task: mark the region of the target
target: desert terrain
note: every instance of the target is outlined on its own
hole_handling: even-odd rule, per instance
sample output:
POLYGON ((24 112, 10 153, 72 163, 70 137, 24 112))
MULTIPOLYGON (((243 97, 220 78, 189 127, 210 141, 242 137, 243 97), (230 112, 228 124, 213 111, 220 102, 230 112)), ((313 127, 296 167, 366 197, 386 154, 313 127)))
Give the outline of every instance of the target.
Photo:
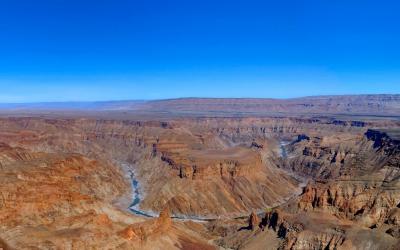
POLYGON ((221 99, 188 98, 165 100, 82 103, 2 104, 0 110, 0 249, 274 249, 400 249, 400 95, 360 95, 356 96, 324 96, 289 99, 221 99))

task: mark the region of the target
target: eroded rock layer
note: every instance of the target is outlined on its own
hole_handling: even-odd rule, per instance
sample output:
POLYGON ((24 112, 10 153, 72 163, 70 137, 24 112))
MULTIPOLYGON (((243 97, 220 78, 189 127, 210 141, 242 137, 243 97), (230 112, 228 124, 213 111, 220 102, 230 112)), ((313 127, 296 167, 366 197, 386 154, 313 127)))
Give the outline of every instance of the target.
MULTIPOLYGON (((258 231, 245 234, 231 233, 242 240, 238 242, 232 241, 232 236, 223 236, 220 245, 248 249, 261 249, 266 243, 260 245, 261 237, 269 238, 272 231, 280 240, 275 244, 274 249, 397 249, 400 244, 398 218, 400 203, 400 160, 399 141, 390 137, 385 133, 375 130, 368 130, 361 134, 337 134, 333 136, 300 135, 287 146, 290 152, 283 166, 309 178, 308 184, 298 198, 290 201, 278 209, 269 210, 260 214, 261 220, 258 231)), ((225 226, 226 230, 235 226, 225 226)))
POLYGON ((185 120, 169 122, 102 121, 86 120, 50 120, 21 118, 4 121, 0 136, 6 142, 38 151, 79 153, 87 156, 109 161, 128 162, 134 166, 146 194, 141 205, 143 209, 159 211, 168 203, 172 213, 196 216, 211 217, 222 215, 239 215, 247 212, 282 203, 285 199, 298 191, 298 181, 285 173, 277 167, 275 147, 277 142, 272 133, 263 128, 249 128, 248 121, 239 122, 236 129, 228 120, 220 124, 218 120, 209 119, 198 121, 185 120))
POLYGON ((381 131, 396 131, 400 126, 399 121, 385 120, 344 121, 328 118, 178 118, 166 120, 134 120, 51 118, 0 118, 0 216, 2 223, 0 231, 0 247, 22 249, 36 246, 41 249, 61 248, 84 249, 91 248, 112 249, 212 249, 219 246, 236 249, 366 249, 396 249, 399 243, 400 175, 400 141, 381 131), (152 214, 160 214, 160 218, 147 218, 127 212, 132 199, 130 171, 134 172, 140 187, 140 210, 152 214), (210 219, 205 222, 178 220, 170 218, 210 219))
POLYGON ((187 245, 193 245, 206 249, 215 249, 208 244, 203 236, 181 223, 172 223, 168 210, 162 213, 159 218, 154 221, 147 221, 123 211, 113 205, 117 198, 125 195, 130 185, 123 176, 118 167, 93 160, 81 155, 69 153, 61 154, 31 151, 21 148, 12 147, 3 143, 0 147, 0 218, 1 222, 0 235, 0 246, 4 249, 179 249, 187 245))

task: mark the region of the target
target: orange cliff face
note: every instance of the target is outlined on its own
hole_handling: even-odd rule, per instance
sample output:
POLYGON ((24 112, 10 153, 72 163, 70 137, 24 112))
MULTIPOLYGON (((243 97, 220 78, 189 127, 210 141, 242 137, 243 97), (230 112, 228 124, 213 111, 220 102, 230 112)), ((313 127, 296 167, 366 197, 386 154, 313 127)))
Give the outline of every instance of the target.
POLYGON ((125 196, 130 187, 123 175, 115 166, 105 164, 77 154, 59 154, 39 152, 34 152, 21 148, 11 147, 3 143, 0 147, 0 212, 1 227, 0 234, 0 246, 4 249, 23 249, 37 247, 45 249, 54 248, 86 249, 91 248, 101 249, 118 247, 120 249, 152 249, 162 247, 166 249, 179 249, 181 245, 189 244, 202 245, 209 249, 215 249, 200 236, 195 233, 187 233, 188 229, 182 224, 174 225, 167 210, 163 211, 158 219, 152 222, 120 210, 112 205, 117 198, 125 196), (136 223, 144 225, 131 231, 131 227, 122 232, 127 225, 136 223), (140 244, 132 238, 138 237, 140 244), (183 237, 177 237, 178 232, 183 237), (146 237, 152 240, 142 240, 146 237))
POLYGON ((113 200, 124 193, 129 186, 124 180, 118 170, 110 166, 77 154, 53 154, 41 152, 34 152, 20 148, 11 147, 5 144, 0 144, 0 180, 1 184, 0 191, 0 218, 2 226, 0 233, 0 238, 14 248, 21 249, 34 246, 39 247, 62 247, 72 243, 75 248, 89 246, 100 246, 106 239, 106 235, 112 234, 114 220, 124 218, 123 213, 114 210, 111 205, 113 200), (97 235, 97 242, 89 235, 97 235))
POLYGON ((1 215, 11 220, 14 219, 7 216, 7 212, 13 213, 17 218, 22 219, 28 213, 43 215, 43 220, 50 219, 44 215, 53 208, 66 205, 65 210, 73 212, 71 204, 83 202, 89 204, 93 204, 100 201, 110 201, 115 197, 122 194, 127 185, 121 177, 121 175, 117 170, 99 162, 76 154, 66 154, 62 155, 28 151, 21 148, 13 148, 3 144, 0 148, 0 158, 2 173, 2 185, 1 189, 2 193, 2 207, 7 210, 1 215), (106 186, 100 186, 105 182, 111 178, 120 180, 106 186))
POLYGON ((266 239, 282 249, 312 249, 321 246, 327 249, 371 246, 390 249, 398 240, 399 174, 398 168, 399 156, 395 142, 381 135, 369 132, 365 126, 396 126, 393 122, 353 123, 303 118, 232 118, 174 119, 166 121, 144 121, 101 119, 76 119, 0 118, 0 177, 3 184, 0 188, 0 217, 3 223, 0 232, 0 244, 18 249, 31 247, 84 249, 89 248, 162 249, 212 249, 214 245, 232 248, 262 248, 269 244, 266 239), (131 183, 122 164, 127 164, 140 184, 140 210, 158 212, 167 207, 170 215, 165 211, 157 218, 146 218, 122 211, 118 201, 123 199, 125 211, 132 200, 131 183), (189 217, 193 219, 221 218, 209 221, 172 220, 171 216, 189 217), (280 140, 288 141, 286 158, 279 154, 280 140), (302 191, 297 174, 309 180, 309 184, 302 191), (249 226, 248 214, 253 211, 250 221, 252 230, 239 230, 249 226))
POLYGON ((143 222, 130 225, 123 230, 118 233, 125 238, 132 241, 142 241, 146 240, 150 236, 154 236, 157 234, 161 235, 166 233, 171 230, 172 222, 171 216, 167 207, 165 207, 161 212, 158 218, 143 222))
POLYGON ((260 153, 245 147, 233 147, 235 148, 207 150, 193 150, 181 151, 176 153, 167 151, 163 152, 163 160, 169 163, 174 168, 179 169, 179 176, 182 178, 197 179, 204 179, 218 177, 225 179, 247 176, 249 177, 253 174, 259 172, 263 166, 260 153))
MULTIPOLYGON (((225 246, 234 247, 236 243, 230 239, 239 237, 245 245, 252 246, 259 244, 264 238, 271 237, 271 231, 276 236, 281 239, 275 248, 284 249, 365 249, 371 248, 378 249, 397 249, 400 243, 398 218, 400 203, 399 159, 400 155, 400 141, 392 139, 382 132, 367 130, 363 135, 337 134, 333 136, 301 136, 288 145, 290 151, 284 167, 291 168, 299 174, 309 177, 309 182, 301 195, 276 209, 268 210, 255 232, 244 234, 235 233, 230 236, 222 237, 225 246)), ((230 231, 233 226, 224 229, 230 231)))
MULTIPOLYGON (((272 140, 258 134, 266 129, 255 131, 239 129, 239 133, 230 126, 230 121, 221 123, 217 120, 194 121, 190 120, 180 120, 168 122, 136 122, 132 121, 53 119, 17 118, 9 120, 3 120, 0 124, 0 138, 8 143, 38 151, 79 153, 103 161, 128 162, 136 166, 135 172, 145 195, 140 206, 145 210, 160 211, 168 203, 172 214, 206 217, 242 215, 254 210, 259 210, 266 206, 273 206, 282 202, 289 196, 296 192, 298 183, 295 179, 281 171, 271 159, 274 157, 272 140), (264 144, 264 148, 252 146, 255 139, 264 144), (225 135, 221 135, 222 131, 217 132, 227 125, 225 135), (277 187, 272 191, 271 186, 277 187)), ((250 120, 237 125, 245 128, 254 120, 250 120)))
POLYGON ((236 216, 246 214, 253 209, 258 209, 278 203, 295 192, 298 182, 293 178, 288 176, 275 165, 266 154, 272 154, 271 148, 262 149, 252 146, 252 140, 246 144, 231 146, 217 140, 215 135, 210 135, 199 138, 192 135, 188 141, 197 141, 197 143, 190 144, 180 136, 174 136, 164 133, 157 141, 152 144, 152 154, 154 159, 162 160, 158 165, 164 166, 163 171, 167 170, 169 177, 155 182, 152 188, 158 191, 144 199, 142 206, 146 208, 160 210, 164 204, 168 205, 173 214, 213 218, 217 216, 236 216), (273 185, 277 187, 272 192, 268 187, 273 185))

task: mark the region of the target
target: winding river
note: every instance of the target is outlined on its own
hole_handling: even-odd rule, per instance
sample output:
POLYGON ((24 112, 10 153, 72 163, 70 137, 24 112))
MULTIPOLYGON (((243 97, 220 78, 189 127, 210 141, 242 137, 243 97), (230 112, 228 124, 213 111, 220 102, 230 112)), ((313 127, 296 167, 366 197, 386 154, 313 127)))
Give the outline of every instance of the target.
POLYGON ((133 170, 129 170, 130 174, 132 188, 133 194, 133 201, 129 207, 130 211, 138 215, 148 217, 155 217, 155 214, 151 212, 142 210, 139 207, 141 201, 140 186, 138 181, 135 176, 135 174, 133 170))

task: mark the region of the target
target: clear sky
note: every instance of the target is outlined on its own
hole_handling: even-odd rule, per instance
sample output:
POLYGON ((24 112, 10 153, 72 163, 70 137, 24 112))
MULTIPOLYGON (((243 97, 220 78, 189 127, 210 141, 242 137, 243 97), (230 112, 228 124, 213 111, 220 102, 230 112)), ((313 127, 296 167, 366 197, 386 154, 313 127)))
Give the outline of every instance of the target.
POLYGON ((1 0, 0 5, 0 102, 75 101, 172 98, 177 97, 294 97, 308 95, 333 94, 393 93, 400 93, 400 1, 303 0, 275 1, 163 0, 92 1, 86 0, 1 0))

